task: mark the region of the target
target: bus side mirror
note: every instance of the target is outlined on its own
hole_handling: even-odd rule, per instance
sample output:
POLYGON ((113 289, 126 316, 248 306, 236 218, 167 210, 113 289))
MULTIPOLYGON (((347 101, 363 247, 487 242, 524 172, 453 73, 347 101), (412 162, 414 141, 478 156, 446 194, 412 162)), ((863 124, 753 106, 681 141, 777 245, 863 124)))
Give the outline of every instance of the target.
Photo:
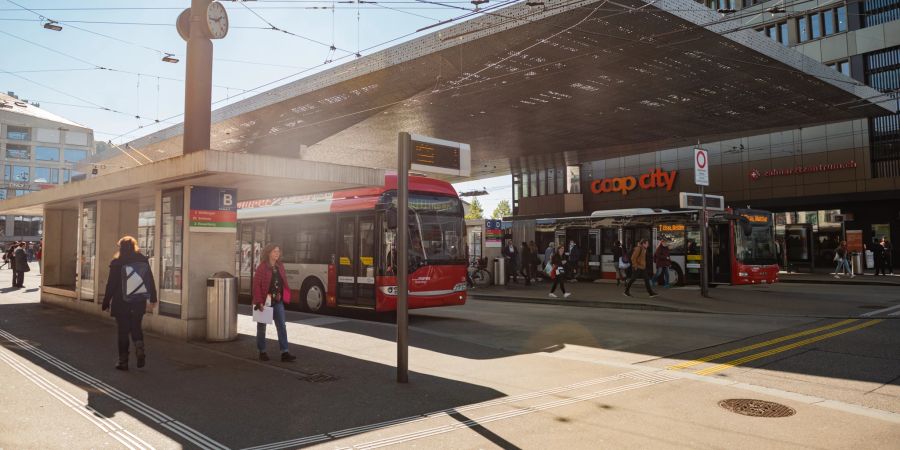
POLYGON ((395 230, 398 226, 398 213, 397 208, 391 207, 386 210, 386 220, 388 229, 395 230))

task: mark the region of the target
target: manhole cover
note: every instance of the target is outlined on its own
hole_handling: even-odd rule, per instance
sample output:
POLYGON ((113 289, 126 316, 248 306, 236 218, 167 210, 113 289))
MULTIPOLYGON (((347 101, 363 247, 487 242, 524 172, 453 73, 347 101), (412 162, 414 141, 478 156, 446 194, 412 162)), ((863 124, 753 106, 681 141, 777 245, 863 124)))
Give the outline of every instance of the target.
POLYGON ((314 373, 306 375, 297 378, 303 381, 314 383, 320 383, 333 381, 337 380, 337 377, 333 375, 325 373, 314 373))
POLYGON ((728 399, 719 402, 719 406, 736 413, 748 416, 757 417, 786 417, 794 415, 796 411, 788 406, 772 402, 753 399, 728 399))
POLYGON ((886 305, 860 305, 862 306, 858 306, 858 308, 863 309, 877 309, 886 308, 886 305))

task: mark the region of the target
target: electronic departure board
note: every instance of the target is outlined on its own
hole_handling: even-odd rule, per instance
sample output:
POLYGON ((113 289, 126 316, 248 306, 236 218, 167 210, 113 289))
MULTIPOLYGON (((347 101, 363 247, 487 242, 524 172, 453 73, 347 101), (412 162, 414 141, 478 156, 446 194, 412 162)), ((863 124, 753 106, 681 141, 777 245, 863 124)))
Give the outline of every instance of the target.
POLYGON ((471 172, 470 149, 469 145, 415 134, 411 134, 410 151, 411 170, 452 175, 469 176, 471 172))

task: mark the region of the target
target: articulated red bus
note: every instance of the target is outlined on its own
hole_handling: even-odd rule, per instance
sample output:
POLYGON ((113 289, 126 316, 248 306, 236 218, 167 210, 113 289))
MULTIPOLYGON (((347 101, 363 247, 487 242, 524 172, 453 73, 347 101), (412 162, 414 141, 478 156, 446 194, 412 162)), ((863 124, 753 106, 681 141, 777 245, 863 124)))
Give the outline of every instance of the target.
MULTIPOLYGON (((346 307, 385 311, 396 310, 396 230, 389 226, 388 215, 397 208, 396 175, 385 176, 385 185, 310 195, 240 202, 238 208, 240 247, 238 266, 240 294, 249 295, 254 269, 258 264, 261 250, 268 242, 280 245, 288 279, 302 309, 317 313, 328 307, 346 307)), ((467 247, 463 207, 454 188, 447 182, 410 175, 409 308, 418 308, 466 304, 467 247)))

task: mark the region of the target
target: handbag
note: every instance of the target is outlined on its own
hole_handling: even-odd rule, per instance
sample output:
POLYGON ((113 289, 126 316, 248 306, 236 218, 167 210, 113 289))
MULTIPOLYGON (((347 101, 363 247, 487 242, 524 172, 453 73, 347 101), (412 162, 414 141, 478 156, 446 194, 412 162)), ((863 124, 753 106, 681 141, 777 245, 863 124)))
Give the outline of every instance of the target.
POLYGON ((833 262, 837 262, 841 260, 840 255, 836 252, 835 252, 833 260, 833 262))
POLYGON ((627 269, 632 265, 628 262, 626 262, 623 258, 620 258, 618 264, 618 268, 621 269, 627 269))

